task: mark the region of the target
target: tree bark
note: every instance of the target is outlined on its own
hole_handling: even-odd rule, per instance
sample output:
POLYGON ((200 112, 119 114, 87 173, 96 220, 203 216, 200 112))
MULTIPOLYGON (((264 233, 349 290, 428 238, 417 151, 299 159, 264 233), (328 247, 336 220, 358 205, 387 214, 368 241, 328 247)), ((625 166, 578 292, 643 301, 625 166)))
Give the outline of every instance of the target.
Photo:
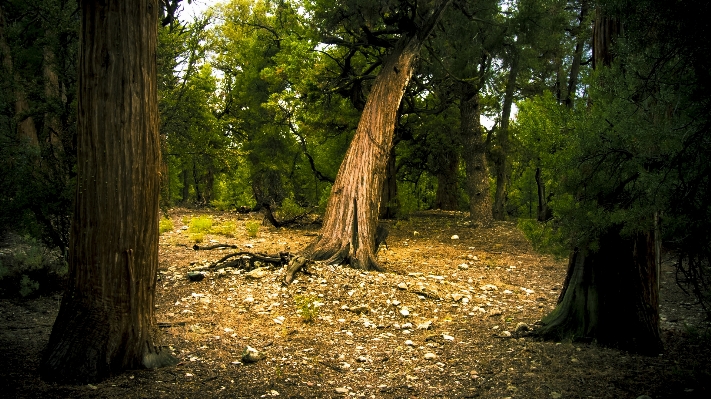
POLYGON ((79 74, 77 191, 70 239, 69 282, 41 364, 41 376, 46 380, 62 382, 85 382, 98 381, 126 368, 152 368, 174 363, 175 359, 157 345, 157 329, 154 313, 154 301, 158 260, 158 207, 160 152, 157 108, 156 47, 158 4, 149 0, 100 2, 86 0, 81 2, 81 17, 79 74))
POLYGON ((392 219, 396 217, 399 208, 396 173, 397 174, 395 145, 392 145, 390 151, 386 167, 385 180, 383 187, 380 206, 379 219, 392 219))
POLYGON ((499 220, 505 220, 506 216, 505 208, 506 204, 507 189, 509 176, 508 158, 509 146, 509 134, 508 130, 510 119, 511 110, 517 77, 519 70, 519 52, 514 47, 513 51, 509 74, 507 81, 502 112, 502 119, 500 128, 497 134, 497 147, 494 158, 494 165, 496 181, 496 186, 494 198, 493 215, 494 219, 499 220))
POLYGON ((436 176, 438 183, 435 195, 435 208, 443 210, 458 210, 458 181, 459 155, 454 147, 455 143, 448 143, 449 151, 442 155, 438 167, 438 172, 436 176))
POLYGON ((381 270, 375 258, 375 235, 387 160, 392 143, 398 108, 406 87, 414 70, 416 60, 423 42, 431 31, 450 0, 446 0, 437 3, 429 12, 429 16, 418 31, 401 38, 385 61, 373 84, 355 134, 340 168, 331 192, 324 218, 324 224, 320 237, 303 252, 314 260, 325 260, 330 263, 350 263, 351 267, 367 270, 381 270))
POLYGON ((582 0, 579 21, 579 25, 576 32, 576 45, 571 67, 565 101, 566 107, 573 108, 575 95, 577 90, 578 78, 580 71, 585 40, 585 35, 583 35, 585 19, 587 18, 589 7, 588 0, 582 0))
POLYGON ((658 354, 662 347, 659 328, 658 299, 658 280, 655 250, 654 233, 639 234, 632 238, 623 238, 620 234, 620 227, 613 227, 600 238, 598 251, 576 250, 570 257, 568 274, 556 308, 542 320, 543 326, 536 330, 536 334, 548 339, 559 340, 592 341, 608 346, 645 354, 658 354))
POLYGON ((460 125, 463 142, 463 157, 465 162, 467 175, 466 186, 469 197, 470 219, 473 226, 477 227, 487 227, 492 224, 493 218, 491 199, 489 193, 489 174, 486 156, 486 145, 481 131, 480 116, 479 89, 467 83, 462 83, 463 87, 460 102, 460 125))

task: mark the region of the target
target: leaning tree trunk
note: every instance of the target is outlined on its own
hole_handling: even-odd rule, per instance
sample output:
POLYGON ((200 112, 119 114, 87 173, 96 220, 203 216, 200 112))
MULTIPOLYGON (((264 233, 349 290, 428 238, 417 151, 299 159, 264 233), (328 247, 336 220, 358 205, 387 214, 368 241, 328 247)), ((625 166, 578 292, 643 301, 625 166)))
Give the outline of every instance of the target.
POLYGON ((480 106, 478 89, 467 83, 463 83, 462 96, 460 100, 460 125, 464 151, 463 157, 465 162, 467 179, 466 184, 469 199, 470 219, 474 227, 489 227, 492 223, 493 219, 491 199, 489 193, 489 174, 486 157, 486 144, 483 138, 480 122, 480 106))
POLYGON ((605 345, 640 353, 657 354, 661 348, 658 307, 658 280, 654 234, 640 234, 632 238, 621 238, 619 227, 614 227, 600 238, 598 250, 594 252, 589 250, 577 250, 570 257, 568 274, 556 308, 542 320, 542 326, 535 333, 547 339, 560 340, 592 341, 605 345))
POLYGON ((82 22, 80 36, 78 124, 78 162, 77 191, 70 239, 69 282, 41 364, 41 376, 48 381, 81 382, 98 381, 122 369, 156 367, 172 363, 174 359, 157 345, 154 300, 158 259, 158 207, 160 152, 158 130, 157 92, 155 60, 158 6, 149 0, 98 2, 86 0, 81 3, 82 22))
POLYGON ((330 263, 350 263, 351 267, 367 270, 380 270, 375 257, 375 235, 386 165, 392 144, 397 112, 406 87, 414 70, 416 60, 423 42, 431 31, 450 0, 445 0, 435 5, 420 31, 400 39, 391 53, 387 58, 374 82, 353 139, 344 158, 333 186, 325 214, 321 236, 303 252, 313 260, 326 260, 330 263))
POLYGON ((396 157, 395 144, 391 148, 386 167, 385 180, 382 191, 379 215, 379 219, 394 219, 397 215, 399 207, 396 174, 397 170, 396 163, 396 157))

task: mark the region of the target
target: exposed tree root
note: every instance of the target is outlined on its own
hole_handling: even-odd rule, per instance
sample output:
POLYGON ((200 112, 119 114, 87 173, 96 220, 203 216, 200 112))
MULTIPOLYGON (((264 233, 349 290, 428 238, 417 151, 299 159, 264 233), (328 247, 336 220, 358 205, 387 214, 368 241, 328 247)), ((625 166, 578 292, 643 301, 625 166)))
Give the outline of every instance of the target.
POLYGON ((238 248, 238 246, 237 245, 229 244, 223 244, 217 243, 219 244, 216 244, 204 247, 201 247, 196 244, 193 247, 194 250, 210 250, 222 248, 238 248))
POLYGON ((290 252, 281 252, 278 254, 262 254, 245 251, 241 251, 227 255, 213 263, 193 270, 191 271, 199 271, 212 269, 231 268, 239 268, 247 270, 255 269, 254 263, 258 261, 267 264, 277 267, 283 266, 289 263, 291 256, 290 252), (232 259, 236 257, 240 257, 237 259, 232 259))

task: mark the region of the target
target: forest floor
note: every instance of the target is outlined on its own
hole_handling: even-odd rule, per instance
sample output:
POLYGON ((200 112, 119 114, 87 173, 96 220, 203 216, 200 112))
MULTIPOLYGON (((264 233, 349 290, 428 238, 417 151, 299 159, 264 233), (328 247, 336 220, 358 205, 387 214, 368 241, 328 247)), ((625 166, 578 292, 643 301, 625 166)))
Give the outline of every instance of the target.
POLYGON ((247 236, 245 220, 263 220, 259 214, 212 213, 215 222, 234 220, 238 229, 233 237, 207 235, 205 239, 238 245, 238 249, 195 251, 184 229, 185 218, 201 212, 175 209, 170 214, 176 229, 161 235, 156 313, 164 342, 181 362, 177 366, 156 370, 132 370, 96 384, 73 386, 48 384, 38 379, 37 366, 58 310, 60 295, 24 300, 0 299, 0 396, 24 398, 173 398, 354 397, 377 398, 636 398, 644 394, 654 398, 711 398, 711 329, 691 297, 685 295, 675 284, 673 263, 665 261, 662 273, 661 308, 665 351, 657 356, 642 356, 588 344, 540 341, 523 333, 554 308, 564 280, 567 261, 536 253, 513 222, 501 222, 489 229, 472 229, 464 225, 464 214, 453 212, 424 212, 403 221, 389 223, 390 236, 378 255, 385 272, 366 272, 323 264, 310 265, 289 287, 282 286, 283 268, 271 268, 260 277, 242 270, 228 269, 208 273, 202 281, 190 282, 186 273, 236 251, 275 253, 282 251, 298 252, 316 237, 318 226, 289 229, 260 226, 256 237, 247 236), (247 363, 241 357, 248 346, 259 352, 257 362, 247 363))

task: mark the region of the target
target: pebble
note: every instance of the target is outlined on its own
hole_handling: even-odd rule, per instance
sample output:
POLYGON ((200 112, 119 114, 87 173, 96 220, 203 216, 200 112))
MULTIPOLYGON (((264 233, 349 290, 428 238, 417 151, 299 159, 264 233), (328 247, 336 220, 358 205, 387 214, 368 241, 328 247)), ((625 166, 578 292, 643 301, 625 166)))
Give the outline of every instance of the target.
POLYGON ((451 238, 453 240, 458 240, 459 238, 459 236, 455 234, 456 235, 452 235, 451 238))
POLYGON ((465 263, 461 263, 463 264, 459 264, 458 267, 461 270, 465 270, 469 269, 469 265, 465 263))
POLYGON ((526 332, 530 330, 530 328, 526 323, 520 322, 516 325, 515 330, 515 332, 526 332))
POLYGON ((414 344, 412 340, 406 340, 404 343, 405 345, 410 346, 414 346, 414 344))
POLYGON ((243 352, 242 357, 242 361, 245 363, 253 363, 261 359, 261 354, 254 348, 250 346, 247 346, 243 352))
POLYGON ((404 290, 408 289, 407 288, 407 284, 404 282, 402 282, 397 285, 397 288, 404 290))
POLYGON ((412 323, 407 322, 407 323, 402 324, 401 328, 406 329, 411 329, 413 327, 412 323))
POLYGON ((259 267, 245 274, 246 277, 254 279, 260 279, 267 276, 269 273, 268 268, 263 267, 259 267))
POLYGON ((335 389, 335 392, 341 394, 348 394, 349 392, 349 390, 347 388, 339 387, 335 389))
POLYGON ((437 355, 433 353, 429 352, 424 355, 424 359, 428 360, 432 360, 437 358, 437 355))
POLYGON ((409 309, 406 307, 402 307, 399 311, 402 316, 404 317, 408 317, 410 314, 409 309))
POLYGON ((454 339, 454 337, 446 334, 443 334, 443 339, 449 341, 453 341, 454 339))
POLYGON ((432 322, 433 321, 426 321, 426 322, 418 324, 417 327, 417 329, 421 329, 428 330, 431 328, 432 322))

